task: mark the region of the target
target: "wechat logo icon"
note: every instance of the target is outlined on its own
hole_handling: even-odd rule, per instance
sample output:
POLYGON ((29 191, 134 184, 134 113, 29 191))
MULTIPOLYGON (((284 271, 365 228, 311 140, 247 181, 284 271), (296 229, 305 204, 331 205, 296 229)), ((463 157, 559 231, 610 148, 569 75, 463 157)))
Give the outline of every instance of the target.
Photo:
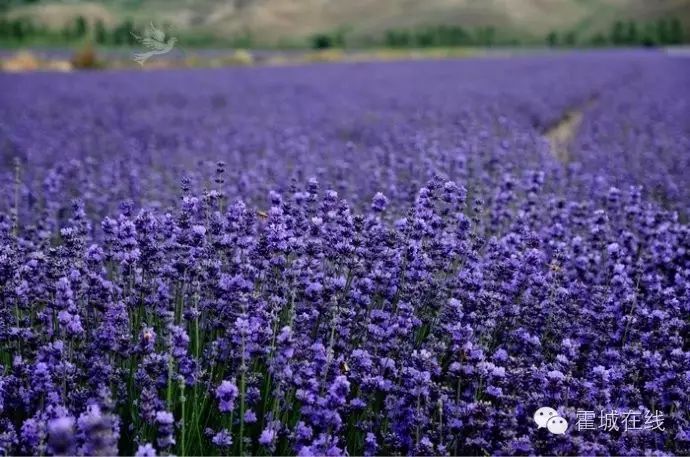
POLYGON ((568 423, 566 419, 558 415, 558 412, 554 409, 550 407, 540 407, 534 414, 533 418, 539 428, 547 428, 547 430, 553 434, 560 435, 564 435, 568 427, 568 423))

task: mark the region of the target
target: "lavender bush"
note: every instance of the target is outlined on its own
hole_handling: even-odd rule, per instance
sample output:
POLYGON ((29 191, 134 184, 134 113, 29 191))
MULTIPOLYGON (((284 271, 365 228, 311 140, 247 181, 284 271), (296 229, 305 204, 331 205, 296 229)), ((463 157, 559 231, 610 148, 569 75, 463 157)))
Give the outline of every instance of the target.
POLYGON ((532 58, 196 71, 0 75, 0 169, 3 191, 0 206, 0 446, 3 453, 42 455, 245 455, 690 454, 690 230, 686 222, 690 185, 681 167, 688 162, 690 62, 651 53, 596 53, 532 58), (663 428, 577 430, 578 410, 637 410, 645 417, 663 414, 663 428), (585 121, 573 145, 569 164, 555 158, 542 134, 571 108, 585 107, 585 121), (541 406, 553 406, 571 425, 563 436, 537 428, 531 417, 541 406))

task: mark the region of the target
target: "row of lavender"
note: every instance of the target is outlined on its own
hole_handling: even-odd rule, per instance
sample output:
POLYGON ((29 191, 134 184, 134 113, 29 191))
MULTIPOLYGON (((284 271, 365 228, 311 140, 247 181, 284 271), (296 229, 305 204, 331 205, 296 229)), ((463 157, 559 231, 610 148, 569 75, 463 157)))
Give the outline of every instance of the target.
POLYGON ((681 92, 690 62, 670 60, 657 55, 629 53, 532 58, 213 71, 2 76, 0 131, 3 198, 0 219, 0 449, 13 454, 369 454, 687 454, 690 450, 690 253, 690 229, 684 223, 688 186, 680 171, 666 164, 688 161, 687 95, 681 92), (569 164, 558 163, 541 134, 569 108, 590 105, 569 164), (630 411, 665 420, 658 427, 576 430, 577 410, 630 411), (660 143, 652 182, 633 161, 616 155, 637 142, 634 134, 660 143), (537 429, 530 416, 541 406, 552 406, 572 425, 564 436, 537 429), (622 109, 642 87, 640 105, 622 109), (635 186, 656 183, 658 194, 635 186), (653 131, 647 126, 644 111, 654 117, 653 131))
POLYGON ((302 182, 314 175, 356 204, 364 203, 381 190, 403 210, 429 177, 440 172, 452 179, 465 180, 470 172, 480 179, 497 161, 522 168, 552 166, 546 142, 541 143, 541 131, 557 121, 565 110, 589 100, 593 88, 605 87, 630 74, 630 62, 622 56, 569 57, 510 60, 493 59, 451 62, 429 62, 286 68, 261 68, 208 71, 124 72, 101 74, 2 76, 4 112, 0 158, 6 209, 14 206, 14 159, 18 156, 22 170, 22 217, 31 217, 40 199, 54 205, 48 217, 68 207, 70 199, 78 197, 101 218, 116 211, 118 202, 130 197, 137 206, 169 207, 179 201, 176 188, 181 175, 189 175, 195 193, 206 188, 217 159, 227 163, 226 192, 266 207, 268 191, 285 187, 293 177, 302 182), (593 65, 607 64, 606 72, 592 72, 593 65))
POLYGON ((687 94, 690 81, 687 59, 669 59, 661 66, 639 65, 634 68, 634 78, 626 84, 622 84, 608 91, 598 92, 586 111, 584 122, 574 146, 576 158, 584 168, 580 170, 592 175, 604 169, 610 182, 621 185, 633 182, 644 186, 648 195, 666 208, 675 210, 685 217, 690 211, 690 178, 687 174, 690 164, 690 100, 687 94))

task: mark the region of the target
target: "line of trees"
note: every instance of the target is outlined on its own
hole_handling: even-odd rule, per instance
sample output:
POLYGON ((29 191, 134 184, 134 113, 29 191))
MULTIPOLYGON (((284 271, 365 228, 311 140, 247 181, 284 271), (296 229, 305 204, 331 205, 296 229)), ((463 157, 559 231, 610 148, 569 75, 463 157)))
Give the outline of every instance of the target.
POLYGON ((582 45, 607 46, 662 46, 683 44, 690 41, 690 37, 686 32, 681 21, 675 18, 661 18, 654 22, 641 23, 634 21, 617 21, 612 24, 608 33, 598 33, 588 39, 581 40, 575 31, 559 33, 555 31, 550 32, 546 38, 546 44, 553 47, 566 47, 582 45))
POLYGON ((414 47, 441 47, 464 46, 478 45, 483 46, 490 46, 497 44, 496 35, 496 29, 491 26, 477 28, 473 30, 468 30, 458 26, 441 25, 439 26, 430 26, 413 29, 391 29, 386 31, 384 38, 384 44, 389 47, 399 48, 414 47))
POLYGON ((44 40, 53 41, 57 39, 67 43, 78 41, 89 38, 99 44, 106 45, 136 45, 136 40, 132 33, 135 29, 131 19, 126 19, 114 27, 109 28, 100 20, 91 23, 82 16, 78 16, 58 31, 52 30, 44 26, 37 26, 31 19, 24 17, 10 19, 0 17, 0 40, 7 42, 22 43, 29 43, 44 40))
MULTIPOLYGON (((572 30, 550 32, 545 38, 545 44, 552 47, 603 46, 661 46, 682 44, 690 42, 690 36, 686 32, 680 19, 674 17, 670 18, 662 18, 654 22, 642 23, 634 21, 617 21, 612 24, 608 33, 599 33, 585 37, 572 30)), ((488 47, 498 45, 506 46, 528 44, 535 44, 534 40, 529 41, 512 38, 507 38, 508 33, 499 34, 495 27, 488 26, 469 29, 452 25, 440 25, 403 29, 387 29, 382 38, 365 40, 365 46, 384 46, 392 48, 409 48, 475 46, 488 47)), ((341 31, 330 33, 315 34, 311 40, 312 47, 318 49, 346 47, 345 34, 341 31)))
MULTIPOLYGON (((491 46, 499 43, 496 38, 496 30, 493 26, 480 27, 470 30, 459 26, 447 25, 429 26, 407 29, 389 29, 385 31, 382 41, 369 39, 362 43, 368 46, 376 46, 381 45, 393 48, 415 48, 438 47, 469 46, 475 45, 480 46, 491 46)), ((311 41, 312 48, 319 49, 346 47, 345 31, 341 29, 332 33, 322 33, 312 36, 311 41)), ((506 42, 502 44, 516 44, 506 42)))

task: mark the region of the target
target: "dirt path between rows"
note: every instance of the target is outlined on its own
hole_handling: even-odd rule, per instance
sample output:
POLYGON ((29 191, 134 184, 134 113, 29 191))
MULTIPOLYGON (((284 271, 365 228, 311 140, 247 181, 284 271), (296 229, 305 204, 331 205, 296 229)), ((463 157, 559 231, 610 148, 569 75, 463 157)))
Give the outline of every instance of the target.
POLYGON ((583 104, 565 112, 561 119, 546 130, 544 134, 551 146, 551 150, 554 156, 560 161, 567 164, 571 159, 571 146, 577 134, 583 119, 585 110, 595 102, 595 98, 592 98, 583 104))

